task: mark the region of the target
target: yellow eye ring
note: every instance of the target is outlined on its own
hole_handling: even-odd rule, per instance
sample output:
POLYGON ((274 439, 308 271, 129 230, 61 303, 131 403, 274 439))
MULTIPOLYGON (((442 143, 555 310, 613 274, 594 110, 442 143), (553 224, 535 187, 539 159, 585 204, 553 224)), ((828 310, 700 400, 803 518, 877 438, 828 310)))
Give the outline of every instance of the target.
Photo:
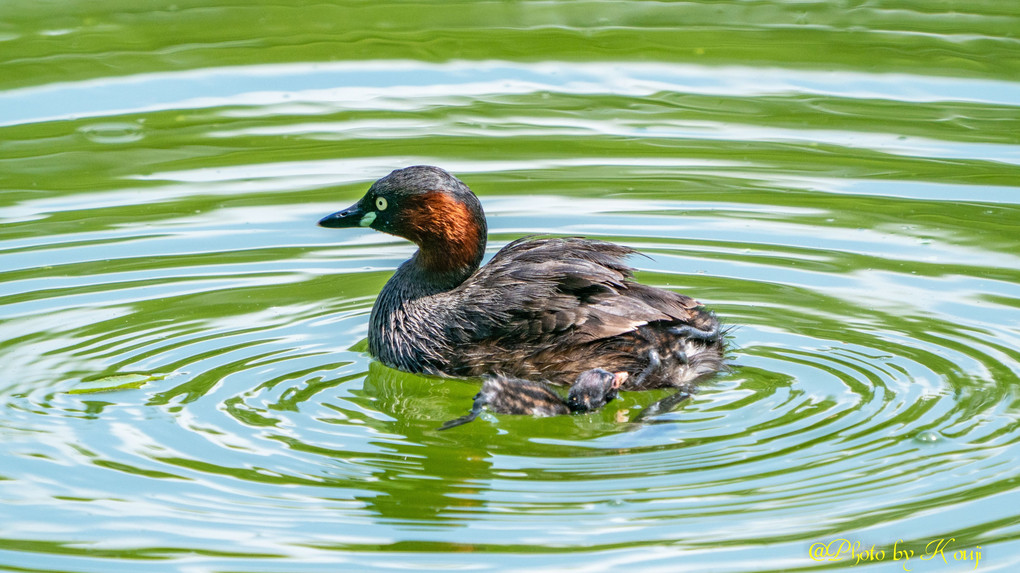
POLYGON ((388 204, 387 200, 383 197, 378 197, 375 202, 375 206, 379 211, 383 211, 387 209, 388 204))

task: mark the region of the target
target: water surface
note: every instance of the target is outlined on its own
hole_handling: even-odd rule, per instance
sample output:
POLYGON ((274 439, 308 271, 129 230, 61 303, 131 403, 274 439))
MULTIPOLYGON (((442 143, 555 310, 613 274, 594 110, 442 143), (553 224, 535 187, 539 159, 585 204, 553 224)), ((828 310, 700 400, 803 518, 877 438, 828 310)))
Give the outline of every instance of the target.
POLYGON ((161 11, 125 2, 14 3, 7 3, 0 35, 0 569, 15 571, 269 571, 498 570, 587 571, 1013 570, 1020 561, 1018 437, 1020 349, 1020 10, 1008 2, 718 2, 178 3, 161 11), (730 325, 731 368, 676 411, 639 424, 632 419, 660 392, 629 392, 597 414, 546 419, 490 415, 446 433, 435 428, 467 411, 479 382, 415 377, 384 368, 364 353, 368 313, 379 289, 414 246, 374 231, 318 229, 317 219, 357 200, 372 181, 399 166, 437 164, 457 174, 480 195, 490 223, 489 253, 527 233, 586 235, 626 244, 649 256, 633 258, 639 280, 698 297, 730 325), (125 374, 138 374, 139 388, 87 395, 72 392, 125 374), (861 560, 841 551, 841 538, 875 551, 861 560))

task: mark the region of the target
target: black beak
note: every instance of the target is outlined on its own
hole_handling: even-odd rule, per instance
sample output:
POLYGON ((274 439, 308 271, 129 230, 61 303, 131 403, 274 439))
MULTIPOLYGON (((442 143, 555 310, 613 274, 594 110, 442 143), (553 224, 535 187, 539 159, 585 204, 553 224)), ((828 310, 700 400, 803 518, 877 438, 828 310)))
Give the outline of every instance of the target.
POLYGON ((319 226, 330 228, 343 228, 356 227, 360 226, 365 213, 359 203, 340 211, 322 218, 318 223, 319 226))

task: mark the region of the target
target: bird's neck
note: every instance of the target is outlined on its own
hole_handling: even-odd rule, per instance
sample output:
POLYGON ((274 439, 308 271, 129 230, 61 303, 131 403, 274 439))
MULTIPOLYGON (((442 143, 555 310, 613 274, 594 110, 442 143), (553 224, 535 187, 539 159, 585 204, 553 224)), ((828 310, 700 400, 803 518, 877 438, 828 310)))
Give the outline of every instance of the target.
POLYGON ((436 192, 421 195, 408 200, 407 217, 399 223, 401 234, 418 245, 419 250, 409 262, 409 268, 400 268, 416 279, 424 279, 433 284, 442 284, 447 290, 458 285, 470 276, 480 265, 486 245, 487 225, 480 205, 468 205, 444 193, 436 192))

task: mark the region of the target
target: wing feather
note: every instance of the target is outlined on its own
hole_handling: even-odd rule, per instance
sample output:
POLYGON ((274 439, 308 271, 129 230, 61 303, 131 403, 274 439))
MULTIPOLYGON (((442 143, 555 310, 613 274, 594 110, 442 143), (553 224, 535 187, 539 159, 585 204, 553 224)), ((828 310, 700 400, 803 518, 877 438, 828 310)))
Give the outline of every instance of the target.
POLYGON ((567 337, 581 341, 590 341, 619 335, 656 321, 688 322, 699 304, 689 297, 668 291, 638 284, 632 280, 633 269, 624 262, 625 257, 636 253, 630 248, 599 241, 576 238, 526 238, 512 242, 502 249, 470 279, 460 286, 457 299, 467 303, 451 312, 463 312, 471 321, 455 321, 461 343, 500 339, 516 345, 542 344, 554 337, 567 337))

